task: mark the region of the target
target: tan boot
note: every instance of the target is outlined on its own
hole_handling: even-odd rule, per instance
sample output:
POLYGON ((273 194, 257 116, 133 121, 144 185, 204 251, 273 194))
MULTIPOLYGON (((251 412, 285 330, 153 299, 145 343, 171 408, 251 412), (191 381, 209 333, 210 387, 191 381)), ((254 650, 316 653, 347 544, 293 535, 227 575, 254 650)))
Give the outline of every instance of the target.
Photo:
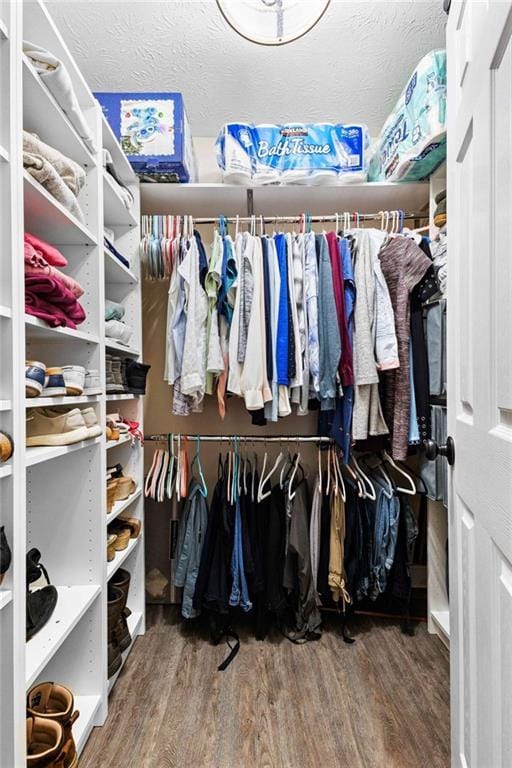
POLYGON ((118 479, 114 478, 107 481, 107 513, 112 512, 113 506, 116 500, 116 495, 118 483, 118 479))
POLYGON ((32 768, 64 768, 63 761, 60 759, 64 744, 64 732, 60 723, 54 720, 36 717, 28 717, 26 721, 27 751, 27 767, 32 768))
POLYGON ((68 759, 72 762, 76 753, 76 748, 72 733, 72 726, 79 716, 79 712, 74 710, 74 698, 72 692, 65 686, 51 682, 37 684, 27 694, 27 712, 29 716, 40 719, 57 721, 61 724, 64 734, 64 742, 67 748, 68 759))
POLYGON ((124 569, 120 568, 116 572, 110 579, 109 584, 120 590, 123 596, 121 608, 121 613, 117 625, 114 630, 115 636, 121 651, 122 652, 130 646, 132 640, 127 623, 127 618, 131 615, 131 611, 127 606, 127 602, 131 576, 130 572, 124 569))

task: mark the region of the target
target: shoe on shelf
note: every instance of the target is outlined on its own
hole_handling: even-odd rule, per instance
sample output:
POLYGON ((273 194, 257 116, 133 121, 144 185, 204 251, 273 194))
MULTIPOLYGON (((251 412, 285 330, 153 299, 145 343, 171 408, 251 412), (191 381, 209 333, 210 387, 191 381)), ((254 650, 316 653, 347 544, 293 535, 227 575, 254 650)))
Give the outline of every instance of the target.
POLYGON ((30 640, 38 631, 44 627, 51 617, 55 609, 57 603, 58 595, 56 588, 51 584, 45 567, 40 563, 41 555, 38 549, 33 548, 27 553, 26 562, 26 572, 27 589, 26 606, 26 641, 30 640), (30 591, 28 585, 40 580, 41 576, 45 577, 47 585, 34 591, 30 591))
POLYGON ((115 501, 125 500, 136 491, 137 486, 134 480, 129 476, 123 476, 117 478, 117 483, 115 493, 115 501))
POLYGON ((56 397, 65 396, 67 393, 62 367, 52 367, 46 369, 45 383, 42 392, 42 397, 56 397))
POLYGON ((115 442, 119 440, 120 438, 120 433, 118 429, 112 426, 108 425, 107 425, 105 429, 106 429, 106 435, 107 441, 111 442, 115 442))
POLYGON ((101 436, 103 431, 99 423, 97 418, 96 413, 93 407, 87 407, 89 408, 81 409, 81 413, 88 431, 88 437, 91 438, 101 436))
POLYGON ((121 551, 125 550, 128 546, 131 536, 131 530, 126 526, 122 526, 117 524, 117 520, 108 527, 108 534, 115 534, 116 538, 113 544, 115 551, 121 551))
POLYGON ((116 629, 122 614, 124 601, 123 592, 118 588, 109 582, 107 593, 107 629, 108 651, 108 678, 112 677, 118 670, 122 663, 121 650, 116 635, 116 629))
POLYGON ((127 602, 131 576, 130 572, 121 568, 116 571, 109 581, 109 585, 114 586, 122 592, 123 598, 121 609, 121 613, 117 624, 113 631, 121 652, 125 651, 131 643, 132 639, 127 623, 127 619, 131 614, 130 610, 127 606, 127 602))
POLYGON ((60 768, 64 766, 62 755, 64 744, 64 733, 61 724, 55 720, 36 717, 27 717, 26 722, 27 756, 27 766, 31 768, 60 768))
POLYGON ((101 381, 98 369, 91 369, 86 371, 85 375, 84 388, 83 395, 93 394, 101 391, 101 381))
POLYGON ((12 437, 7 433, 0 430, 0 463, 4 462, 10 459, 13 454, 14 450, 14 443, 12 437))
POLYGON ((112 355, 106 354, 105 360, 106 370, 106 394, 117 394, 121 392, 118 387, 113 371, 113 360, 112 355))
POLYGON ((71 760, 76 754, 76 747, 72 732, 72 727, 80 715, 74 708, 74 698, 72 692, 63 685, 52 682, 44 682, 36 685, 30 690, 27 696, 27 714, 32 717, 55 721, 62 725, 65 743, 71 742, 69 753, 71 760))
POLYGON ((45 364, 38 361, 26 361, 25 368, 25 392, 27 398, 37 397, 41 395, 45 382, 46 368, 45 364))
POLYGON ((88 439, 89 433, 81 411, 77 408, 62 412, 48 408, 33 408, 27 418, 26 431, 26 446, 63 446, 73 444, 88 439))
POLYGON ((107 414, 106 421, 107 419, 107 425, 113 429, 117 429, 121 434, 127 434, 130 430, 129 424, 125 422, 122 416, 118 413, 107 414))
POLYGON ((110 562, 114 560, 116 555, 115 543, 117 539, 117 535, 108 533, 107 538, 107 562, 110 562))
POLYGON ((132 328, 123 321, 116 320, 112 319, 105 322, 105 334, 107 338, 107 345, 109 339, 118 342, 128 347, 132 334, 132 328))
POLYGON ((117 478, 113 478, 107 481, 107 514, 110 514, 112 512, 113 506, 116 500, 116 492, 117 488, 118 480, 117 478))
POLYGON ((79 396, 84 393, 85 384, 86 370, 83 366, 77 365, 66 365, 62 367, 62 369, 67 395, 79 396))
POLYGON ((121 464, 117 462, 117 464, 107 468, 107 480, 123 477, 123 468, 121 464))
POLYGON ((132 517, 124 517, 122 516, 118 518, 119 524, 130 529, 130 538, 134 539, 139 537, 141 529, 141 522, 139 519, 132 517))
POLYGON ((0 586, 6 573, 9 568, 11 563, 12 557, 11 552, 4 529, 3 524, 0 528, 0 586))
POLYGON ((143 395, 146 394, 146 380, 148 372, 151 367, 149 364, 140 363, 134 360, 127 358, 125 362, 125 366, 126 378, 128 386, 128 391, 133 394, 143 395))

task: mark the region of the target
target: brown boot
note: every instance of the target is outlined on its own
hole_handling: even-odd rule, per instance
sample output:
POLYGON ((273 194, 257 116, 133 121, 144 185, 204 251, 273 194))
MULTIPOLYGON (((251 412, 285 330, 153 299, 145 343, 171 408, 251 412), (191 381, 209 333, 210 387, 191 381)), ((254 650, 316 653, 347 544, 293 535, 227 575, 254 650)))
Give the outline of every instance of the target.
POLYGON ((64 686, 51 682, 37 684, 29 692, 27 698, 27 712, 29 716, 40 719, 57 721, 61 724, 64 734, 64 741, 67 747, 67 753, 71 762, 76 755, 76 748, 72 733, 72 726, 79 716, 79 712, 74 710, 74 700, 72 692, 64 686))
POLYGON ((57 721, 44 718, 34 717, 28 717, 26 721, 27 749, 27 767, 33 768, 64 768, 64 764, 61 758, 64 744, 64 733, 61 724, 57 721))
POLYGON ((123 608, 123 594, 121 590, 109 583, 108 586, 108 611, 107 615, 108 659, 108 678, 112 677, 120 668, 122 661, 121 652, 116 635, 116 630, 123 608))
POLYGON ((111 578, 109 583, 119 589, 123 595, 123 601, 121 615, 114 631, 121 652, 127 649, 131 643, 132 639, 128 628, 127 619, 131 612, 127 605, 127 601, 131 575, 127 570, 119 568, 111 578))

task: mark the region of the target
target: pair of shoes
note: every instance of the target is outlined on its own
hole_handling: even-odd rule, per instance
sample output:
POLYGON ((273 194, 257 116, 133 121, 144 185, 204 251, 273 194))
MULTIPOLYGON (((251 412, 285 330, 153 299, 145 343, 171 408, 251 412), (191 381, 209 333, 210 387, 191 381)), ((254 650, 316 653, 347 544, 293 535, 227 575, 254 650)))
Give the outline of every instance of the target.
POLYGON ((122 593, 122 602, 116 606, 116 611, 119 611, 119 617, 116 624, 114 621, 113 615, 111 625, 109 628, 109 639, 116 641, 120 652, 126 651, 132 640, 126 619, 131 615, 131 611, 127 606, 127 602, 131 577, 130 572, 124 569, 119 568, 109 581, 109 588, 114 588, 118 590, 122 593))
POLYGON ((9 434, 0 430, 0 463, 4 462, 11 458, 13 454, 14 450, 14 444, 13 440, 9 434))
POLYGON ((147 375, 151 367, 149 364, 142 363, 126 357, 125 362, 125 374, 129 393, 139 395, 146 395, 146 381, 147 375))
POLYGON ((134 493, 137 487, 135 481, 129 475, 107 479, 107 513, 111 512, 115 502, 127 499, 130 495, 134 493))
POLYGON ((27 553, 26 562, 27 597, 26 598, 26 641, 30 640, 39 630, 43 628, 50 618, 54 611, 57 603, 58 595, 56 588, 50 584, 49 577, 45 567, 40 563, 41 555, 38 549, 33 548, 27 553), (31 592, 28 585, 39 580, 43 574, 48 584, 47 585, 31 592))
POLYGON ((79 365, 67 365, 60 367, 56 366, 47 368, 44 363, 37 361, 26 361, 25 374, 26 397, 31 398, 40 396, 47 397, 54 397, 70 395, 77 396, 82 395, 85 389, 86 369, 79 365))
POLYGON ((34 768, 78 768, 78 757, 72 731, 72 727, 80 715, 74 708, 74 698, 72 692, 65 686, 51 682, 39 683, 29 691, 27 698, 27 766, 34 768))
POLYGON ((128 434, 130 430, 129 425, 124 420, 122 416, 118 413, 114 413, 106 415, 106 429, 107 439, 116 441, 120 439, 121 434, 128 434))
POLYGON ((93 407, 89 407, 82 410, 76 408, 69 410, 64 406, 49 408, 37 408, 31 409, 27 417, 26 432, 26 446, 61 446, 73 444, 84 440, 100 436, 102 432, 93 407))
MULTIPOLYGON (((119 644, 118 635, 118 625, 121 620, 124 608, 126 607, 126 600, 123 590, 114 584, 112 580, 108 582, 107 599, 107 632, 108 652, 107 656, 108 660, 108 678, 112 677, 119 669, 122 663, 121 649, 119 644)), ((126 596, 128 589, 126 588, 126 596)))
POLYGON ((110 562, 115 559, 116 554, 116 550, 114 546, 117 539, 117 535, 108 533, 107 536, 107 562, 110 562))
POLYGON ((4 576, 10 566, 12 558, 11 552, 5 533, 3 524, 0 528, 0 585, 2 584, 4 576))
POLYGON ((122 394, 127 392, 128 390, 125 380, 125 368, 121 358, 110 354, 106 354, 106 394, 122 394))
POLYGON ((141 529, 141 521, 136 518, 130 517, 119 517, 108 526, 108 533, 116 536, 116 540, 113 542, 113 546, 116 551, 121 551, 127 548, 130 539, 135 539, 139 537, 141 529))

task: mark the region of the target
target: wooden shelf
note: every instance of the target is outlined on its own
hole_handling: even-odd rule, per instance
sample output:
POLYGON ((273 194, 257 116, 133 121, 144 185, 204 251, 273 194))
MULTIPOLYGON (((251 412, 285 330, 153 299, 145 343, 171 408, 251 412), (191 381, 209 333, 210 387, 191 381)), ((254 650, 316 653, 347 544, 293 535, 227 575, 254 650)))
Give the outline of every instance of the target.
POLYGON ((101 695, 76 695, 74 698, 75 710, 79 711, 80 715, 73 727, 73 734, 78 754, 82 751, 95 723, 99 708, 101 704, 101 695))
POLYGON ((75 161, 84 168, 93 168, 95 164, 95 159, 89 151, 63 111, 25 55, 23 55, 23 125, 25 130, 35 133, 44 141, 75 161))
POLYGON ((3 400, 0 400, 0 411, 6 411, 11 410, 12 406, 12 401, 7 399, 3 400))
POLYGON ((9 37, 9 33, 8 28, 4 21, 0 19, 0 40, 3 39, 7 40, 9 37))
POLYGON ((9 153, 1 144, 0 147, 0 161, 8 163, 10 158, 9 157, 9 153))
POLYGON ((123 435, 116 441, 107 441, 106 446, 107 449, 111 449, 124 445, 132 440, 130 433, 123 435))
POLYGON ((431 617, 436 626, 440 631, 440 633, 445 642, 449 643, 450 637, 450 621, 449 610, 437 610, 431 611, 431 617))
POLYGON ((0 610, 2 609, 11 603, 13 595, 11 590, 7 590, 3 589, 5 590, 0 590, 0 610))
POLYGON ((97 245, 96 239, 89 229, 77 219, 59 202, 24 170, 23 175, 23 181, 25 224, 26 230, 55 245, 97 245))
POLYGON ((306 210, 313 215, 325 215, 357 210, 361 213, 376 213, 381 210, 398 209, 416 213, 424 210, 428 218, 429 183, 425 182, 391 183, 382 182, 367 182, 332 186, 304 186, 294 185, 280 186, 274 185, 250 187, 219 183, 201 184, 140 184, 142 214, 188 214, 199 217, 216 217, 222 214, 247 216, 252 212, 257 215, 274 216, 297 215, 306 210), (253 212, 248 210, 248 192, 252 197, 253 212))
POLYGON ((79 330, 61 326, 56 328, 49 327, 42 319, 29 315, 25 315, 26 333, 27 337, 32 338, 43 339, 46 341, 59 341, 64 337, 99 345, 100 339, 98 335, 79 330))
POLYGON ((104 260, 105 268, 105 283, 110 284, 119 284, 136 285, 138 284, 138 280, 134 273, 117 259, 106 247, 104 250, 105 256, 104 260))
POLYGON ((105 116, 102 111, 102 135, 103 147, 109 151, 118 176, 126 184, 137 184, 138 180, 129 162, 112 130, 112 129, 105 116))
POLYGON ((5 305, 0 305, 0 317, 11 318, 12 316, 12 312, 11 308, 5 305))
POLYGON ((132 553, 138 545, 141 539, 140 535, 136 538, 130 539, 127 548, 121 551, 116 552, 115 559, 107 563, 107 580, 109 580, 118 569, 132 553))
POLYGON ((107 526, 127 509, 138 499, 139 499, 142 493, 142 488, 137 488, 133 494, 129 496, 126 500, 119 501, 115 503, 113 507, 112 512, 108 514, 106 518, 106 522, 107 526))
POLYGON ((27 687, 31 686, 36 679, 100 593, 102 588, 98 585, 88 586, 57 586, 58 598, 55 610, 47 624, 26 644, 26 683, 27 687))
POLYGON ((106 394, 106 401, 121 401, 132 400, 140 397, 140 395, 132 394, 106 394))
POLYGON ((87 396, 83 395, 81 396, 42 397, 27 398, 25 402, 27 408, 68 405, 71 406, 83 404, 93 403, 98 401, 99 395, 93 395, 87 396))
POLYGON ((137 613, 133 613, 127 618, 128 627, 132 640, 129 647, 122 653, 122 663, 120 668, 112 677, 108 679, 108 694, 110 694, 114 687, 134 644, 138 634, 140 634, 140 628, 143 621, 143 614, 139 612, 137 613))
POLYGON ((128 356, 139 357, 140 352, 134 348, 129 347, 122 344, 121 343, 107 337, 105 340, 105 345, 108 350, 113 350, 124 353, 128 356))
POLYGON ((132 211, 126 207, 117 190, 116 183, 105 170, 103 176, 104 202, 104 222, 107 227, 118 228, 128 228, 137 226, 138 222, 132 211))
POLYGON ((12 465, 9 463, 3 463, 5 464, 0 464, 0 478, 4 478, 12 475, 12 465))
POLYGON ((58 458, 65 455, 97 445, 103 440, 102 436, 81 441, 77 443, 65 446, 50 446, 26 447, 26 466, 30 467, 40 463, 58 458))

